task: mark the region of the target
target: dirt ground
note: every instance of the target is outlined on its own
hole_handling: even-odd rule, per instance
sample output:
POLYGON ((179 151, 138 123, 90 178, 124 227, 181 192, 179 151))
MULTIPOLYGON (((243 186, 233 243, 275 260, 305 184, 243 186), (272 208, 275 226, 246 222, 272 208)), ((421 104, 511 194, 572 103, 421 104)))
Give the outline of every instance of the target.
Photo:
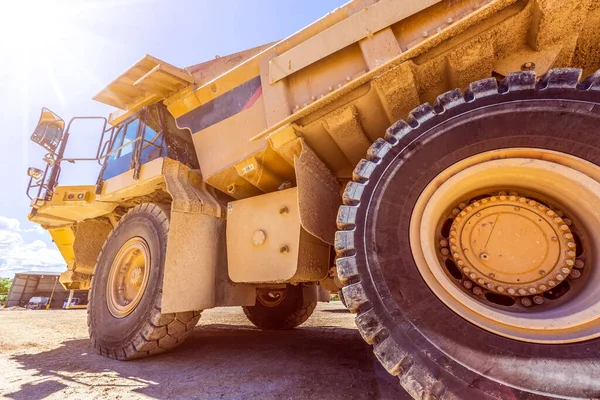
POLYGON ((314 314, 303 326, 291 331, 260 331, 250 324, 239 307, 215 309, 203 312, 200 322, 186 342, 173 352, 144 360, 121 362, 98 356, 89 345, 85 310, 13 311, 0 311, 0 398, 21 399, 134 399, 145 398, 180 399, 410 399, 400 387, 397 379, 387 374, 375 358, 369 345, 364 342, 355 328, 352 315, 338 302, 320 303, 314 314))

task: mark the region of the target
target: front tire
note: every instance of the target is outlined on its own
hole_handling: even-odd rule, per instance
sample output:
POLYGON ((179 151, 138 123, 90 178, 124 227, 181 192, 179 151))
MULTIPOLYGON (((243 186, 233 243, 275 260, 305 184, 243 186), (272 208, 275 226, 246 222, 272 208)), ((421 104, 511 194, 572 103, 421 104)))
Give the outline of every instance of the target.
POLYGON ((194 311, 174 313, 161 313, 162 286, 167 240, 169 229, 169 216, 168 209, 161 205, 147 203, 139 205, 132 209, 122 218, 108 237, 99 256, 94 276, 92 280, 88 310, 88 325, 91 342, 102 355, 121 360, 128 360, 161 353, 174 348, 183 342, 196 325, 200 317, 200 311, 194 311))
MULTIPOLYGON (((411 225, 420 199, 431 184, 443 184, 439 174, 464 161, 495 152, 501 162, 512 149, 539 150, 543 155, 553 152, 582 160, 597 169, 600 164, 600 142, 598 134, 600 123, 600 73, 579 82, 580 70, 552 70, 538 82, 533 72, 512 73, 498 85, 494 78, 473 83, 465 93, 455 90, 440 96, 434 105, 425 104, 412 112, 407 122, 400 121, 389 129, 384 140, 379 138, 370 148, 366 159, 359 163, 344 193, 344 204, 338 214, 339 231, 336 236, 337 267, 348 308, 357 314, 356 323, 364 339, 373 346, 377 358, 390 373, 398 376, 404 389, 415 398, 457 399, 532 398, 562 397, 575 398, 600 398, 600 375, 600 338, 567 341, 559 338, 553 343, 541 343, 543 339, 517 339, 472 322, 461 315, 435 291, 416 256, 411 225)), ((600 241, 592 229, 586 243, 593 248, 600 241)), ((567 209, 578 201, 569 197, 560 199, 567 209)), ((488 310, 502 309, 506 316, 508 307, 500 305, 488 310)), ((592 256, 591 271, 597 270, 598 264, 592 256)), ((597 219, 596 213, 588 214, 588 220, 597 219)), ((482 297, 480 291, 468 298, 482 297)), ((455 281, 463 279, 459 270, 455 281)), ((426 230, 422 237, 434 234, 426 230)), ((482 189, 488 182, 482 178, 482 189)), ((513 184, 522 185, 518 179, 513 184)))
POLYGON ((316 306, 316 302, 304 301, 303 288, 301 285, 288 285, 284 290, 273 290, 257 289, 257 298, 255 306, 244 306, 243 310, 248 319, 257 327, 264 330, 286 330, 295 328, 305 322, 313 312, 316 306))

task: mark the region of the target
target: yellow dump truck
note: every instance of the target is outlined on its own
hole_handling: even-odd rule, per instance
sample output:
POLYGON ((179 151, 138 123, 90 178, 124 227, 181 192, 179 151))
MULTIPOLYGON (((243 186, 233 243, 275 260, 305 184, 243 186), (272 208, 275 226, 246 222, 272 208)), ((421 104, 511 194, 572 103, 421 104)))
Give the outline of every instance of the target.
POLYGON ((104 120, 95 158, 103 166, 96 182, 80 186, 59 186, 61 166, 86 160, 65 157, 71 125, 45 108, 31 139, 46 149, 45 169, 29 168, 30 219, 48 230, 69 267, 59 280, 66 289, 91 289, 88 322, 92 346, 108 357, 125 360, 161 353, 180 344, 198 322, 202 309, 242 305, 249 320, 261 329, 289 329, 304 323, 319 302, 338 291, 356 317, 357 328, 383 365, 415 399, 600 398, 600 72, 600 2, 592 0, 354 0, 284 40, 181 69, 147 55, 112 82, 93 99, 119 109, 104 120))

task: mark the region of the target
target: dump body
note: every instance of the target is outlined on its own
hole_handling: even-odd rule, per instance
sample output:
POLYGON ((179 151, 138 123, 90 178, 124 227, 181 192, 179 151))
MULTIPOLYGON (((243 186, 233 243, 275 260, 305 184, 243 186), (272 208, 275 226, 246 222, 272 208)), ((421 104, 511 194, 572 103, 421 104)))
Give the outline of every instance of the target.
POLYGON ((205 296, 194 305, 234 304, 249 295, 225 294, 216 286, 222 274, 227 285, 319 281, 332 292, 339 287, 330 248, 333 243, 341 191, 370 146, 384 135, 387 128, 423 102, 434 102, 437 96, 454 88, 465 88, 470 82, 487 77, 501 78, 516 70, 533 69, 540 75, 555 67, 576 66, 588 73, 600 67, 599 31, 600 9, 596 2, 547 0, 416 0, 405 2, 390 0, 359 0, 350 2, 284 40, 181 69, 147 55, 103 90, 94 99, 121 109, 110 116, 109 123, 118 128, 152 104, 163 104, 178 128, 188 136, 178 143, 193 143, 194 162, 186 162, 186 155, 164 155, 100 180, 96 186, 56 187, 52 196, 34 200, 30 218, 48 228, 70 269, 60 280, 69 287, 86 287, 104 240, 126 210, 144 201, 172 202, 174 215, 181 212, 181 229, 193 229, 192 213, 208 216, 211 227, 194 239, 180 234, 177 240, 178 259, 165 275, 165 296, 167 305, 177 293, 199 292, 198 282, 184 278, 211 276, 202 286, 205 296), (235 233, 263 231, 268 239, 281 230, 282 241, 270 247, 272 254, 266 257, 264 248, 246 244, 235 233), (277 228, 284 206, 298 215, 289 230, 277 228), (273 202, 273 206, 249 213, 252 198, 272 193, 256 202, 273 202), (199 243, 210 243, 202 260, 193 249, 199 243), (227 217, 240 208, 253 219, 227 217), (248 263, 260 263, 267 259, 273 260, 261 266, 248 274, 248 263), (288 248, 292 256, 281 261, 288 248), (290 268, 277 268, 282 262, 290 268))

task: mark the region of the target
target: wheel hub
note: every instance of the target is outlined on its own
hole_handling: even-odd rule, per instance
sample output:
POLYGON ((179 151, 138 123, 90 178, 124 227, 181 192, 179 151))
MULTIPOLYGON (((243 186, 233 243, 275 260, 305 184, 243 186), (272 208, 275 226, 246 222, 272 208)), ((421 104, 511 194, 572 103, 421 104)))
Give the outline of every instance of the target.
POLYGON ((458 268, 475 283, 493 292, 515 296, 526 296, 542 293, 554 287, 567 277, 575 263, 575 244, 572 234, 566 222, 551 209, 533 200, 515 195, 501 195, 488 197, 475 201, 457 214, 451 228, 449 242, 451 255, 458 268))

